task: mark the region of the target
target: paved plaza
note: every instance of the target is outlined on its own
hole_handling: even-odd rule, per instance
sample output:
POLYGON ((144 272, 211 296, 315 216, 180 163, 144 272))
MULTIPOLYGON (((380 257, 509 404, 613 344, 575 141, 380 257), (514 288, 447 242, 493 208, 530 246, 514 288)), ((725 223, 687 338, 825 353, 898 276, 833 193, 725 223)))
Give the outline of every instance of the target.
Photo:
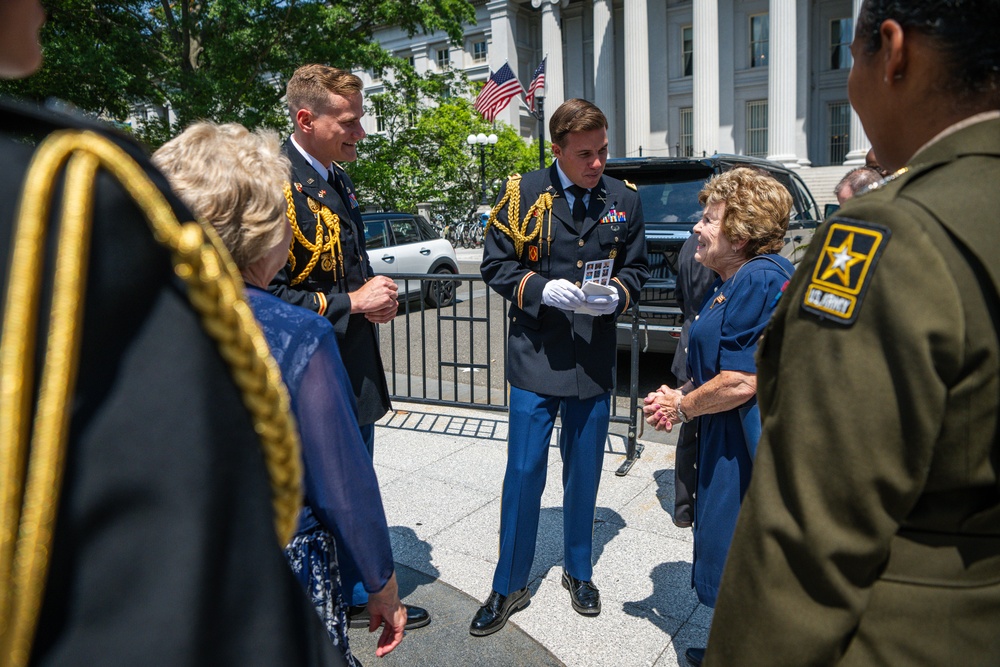
POLYGON ((501 488, 506 457, 507 413, 398 403, 377 425, 375 459, 403 594, 408 602, 427 606, 434 619, 429 627, 411 632, 396 651, 380 661, 374 657, 374 638, 364 630, 351 630, 352 648, 365 665, 403 666, 478 665, 482 667, 532 665, 667 667, 686 664, 682 655, 688 646, 705 646, 712 611, 698 603, 691 586, 692 532, 672 524, 675 436, 648 431, 639 439, 645 450, 626 477, 614 475, 625 456, 625 424, 611 424, 594 527, 595 566, 594 581, 602 592, 602 614, 592 619, 573 612, 567 591, 560 584, 562 553, 561 466, 555 432, 549 458, 549 473, 543 497, 537 550, 530 583, 531 605, 515 615, 503 630, 486 638, 471 638, 467 627, 480 602, 489 594, 498 546, 501 488))

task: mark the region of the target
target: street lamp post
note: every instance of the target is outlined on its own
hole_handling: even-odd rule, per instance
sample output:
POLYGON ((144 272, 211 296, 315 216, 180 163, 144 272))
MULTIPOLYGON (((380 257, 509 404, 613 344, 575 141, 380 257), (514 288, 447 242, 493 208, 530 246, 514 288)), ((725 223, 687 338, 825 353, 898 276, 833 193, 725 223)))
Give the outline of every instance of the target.
POLYGON ((471 134, 467 137, 467 143, 474 149, 478 147, 480 162, 481 200, 480 204, 488 206, 489 202, 487 193, 485 177, 485 154, 486 146, 489 145, 492 153, 493 148, 498 140, 497 135, 493 134, 487 135, 483 133, 471 134))

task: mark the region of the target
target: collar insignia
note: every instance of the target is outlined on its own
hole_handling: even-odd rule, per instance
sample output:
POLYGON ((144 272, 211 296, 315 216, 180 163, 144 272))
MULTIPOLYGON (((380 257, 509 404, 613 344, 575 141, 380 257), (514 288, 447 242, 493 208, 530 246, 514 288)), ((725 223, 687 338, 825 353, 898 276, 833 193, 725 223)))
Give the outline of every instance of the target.
POLYGON ((311 177, 307 180, 307 184, 310 185, 314 184, 315 183, 315 179, 311 177))
POLYGON ((802 309, 829 321, 849 326, 857 319, 861 304, 880 256, 892 233, 887 227, 862 221, 836 217, 831 219, 817 262, 813 268, 802 305, 802 309))
POLYGON ((296 182, 294 185, 295 189, 300 193, 302 193, 303 189, 303 187, 301 183, 296 182))
POLYGON ((326 194, 326 190, 322 189, 321 188, 318 192, 318 196, 321 198, 324 198, 326 194))

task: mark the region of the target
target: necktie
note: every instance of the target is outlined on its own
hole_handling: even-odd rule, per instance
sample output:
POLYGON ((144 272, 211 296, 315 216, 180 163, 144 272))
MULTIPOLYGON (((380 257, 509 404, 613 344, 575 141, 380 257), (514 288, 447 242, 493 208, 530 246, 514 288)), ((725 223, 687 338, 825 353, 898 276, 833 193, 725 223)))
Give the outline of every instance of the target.
POLYGON ((567 188, 569 192, 573 194, 575 198, 572 210, 572 216, 575 222, 579 224, 583 222, 586 216, 587 206, 584 200, 584 196, 590 191, 574 184, 567 188))

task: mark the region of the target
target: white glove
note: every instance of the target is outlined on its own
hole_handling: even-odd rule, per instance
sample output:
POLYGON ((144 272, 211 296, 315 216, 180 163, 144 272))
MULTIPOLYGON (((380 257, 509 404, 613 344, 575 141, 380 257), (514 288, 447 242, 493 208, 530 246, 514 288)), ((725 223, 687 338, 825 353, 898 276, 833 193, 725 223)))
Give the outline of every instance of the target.
POLYGON ((587 302, 584 294, 581 289, 566 279, 549 280, 543 288, 542 296, 542 300, 545 305, 562 309, 568 311, 572 312, 587 302))
POLYGON ((590 297, 586 304, 586 309, 597 315, 606 315, 615 314, 619 300, 619 296, 616 290, 615 293, 607 296, 595 297, 590 297))

